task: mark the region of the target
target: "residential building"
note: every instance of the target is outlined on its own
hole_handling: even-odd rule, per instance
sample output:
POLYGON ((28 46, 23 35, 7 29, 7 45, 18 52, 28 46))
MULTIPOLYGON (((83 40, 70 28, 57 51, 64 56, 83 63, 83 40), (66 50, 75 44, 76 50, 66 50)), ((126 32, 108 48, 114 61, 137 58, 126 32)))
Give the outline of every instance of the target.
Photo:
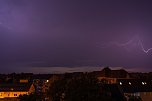
POLYGON ((35 89, 32 83, 20 83, 18 84, 0 84, 0 98, 10 98, 19 97, 19 95, 22 95, 27 94, 27 95, 32 93, 35 92, 35 89))

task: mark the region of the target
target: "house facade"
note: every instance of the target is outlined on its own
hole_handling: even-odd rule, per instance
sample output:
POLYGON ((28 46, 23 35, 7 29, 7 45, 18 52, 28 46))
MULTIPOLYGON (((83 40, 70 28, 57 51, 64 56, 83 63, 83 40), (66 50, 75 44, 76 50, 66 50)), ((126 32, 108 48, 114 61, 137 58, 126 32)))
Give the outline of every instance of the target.
POLYGON ((27 94, 27 95, 32 93, 35 92, 35 88, 34 88, 33 84, 29 83, 23 83, 25 84, 21 83, 23 84, 1 84, 0 87, 0 98, 15 98, 20 96, 18 95, 22 95, 27 94))

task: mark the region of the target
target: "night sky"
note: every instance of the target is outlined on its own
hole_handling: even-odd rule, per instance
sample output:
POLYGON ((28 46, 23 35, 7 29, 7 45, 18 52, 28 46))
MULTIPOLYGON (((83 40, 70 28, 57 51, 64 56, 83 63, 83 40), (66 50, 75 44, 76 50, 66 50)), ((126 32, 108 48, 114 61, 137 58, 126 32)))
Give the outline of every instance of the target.
POLYGON ((152 71, 152 5, 152 0, 142 0, 0 0, 0 73, 13 72, 26 72, 27 68, 31 72, 37 72, 41 73, 42 69, 44 73, 44 71, 56 67, 61 70, 65 71, 65 68, 73 68, 77 70, 76 68, 86 70, 85 66, 87 66, 92 70, 97 67, 111 66, 112 67, 123 67, 126 69, 142 71, 152 71))

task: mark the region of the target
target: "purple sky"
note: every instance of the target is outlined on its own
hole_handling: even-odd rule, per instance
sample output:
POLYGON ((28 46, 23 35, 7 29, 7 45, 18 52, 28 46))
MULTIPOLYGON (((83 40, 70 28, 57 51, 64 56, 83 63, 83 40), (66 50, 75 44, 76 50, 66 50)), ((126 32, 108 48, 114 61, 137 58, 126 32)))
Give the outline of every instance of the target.
POLYGON ((88 66, 92 69, 97 66, 102 66, 123 67, 127 69, 140 68, 148 71, 151 70, 152 72, 152 39, 152 1, 128 0, 0 0, 0 65, 1 73, 8 72, 24 72, 25 68, 31 69, 31 72, 34 72, 32 68, 35 67, 43 68, 60 67, 79 67, 88 66))

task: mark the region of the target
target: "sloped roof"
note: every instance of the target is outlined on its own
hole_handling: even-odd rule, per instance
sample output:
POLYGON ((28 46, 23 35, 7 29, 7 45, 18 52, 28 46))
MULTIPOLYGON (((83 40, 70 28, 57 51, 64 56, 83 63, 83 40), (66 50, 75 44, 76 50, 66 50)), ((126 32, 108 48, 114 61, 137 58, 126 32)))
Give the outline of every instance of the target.
POLYGON ((24 91, 29 91, 30 87, 31 87, 32 83, 20 83, 18 84, 0 84, 0 92, 11 92, 24 91))
POLYGON ((123 69, 113 70, 111 70, 111 69, 107 67, 105 68, 100 72, 100 76, 106 77, 119 78, 126 78, 128 73, 128 72, 123 69))

